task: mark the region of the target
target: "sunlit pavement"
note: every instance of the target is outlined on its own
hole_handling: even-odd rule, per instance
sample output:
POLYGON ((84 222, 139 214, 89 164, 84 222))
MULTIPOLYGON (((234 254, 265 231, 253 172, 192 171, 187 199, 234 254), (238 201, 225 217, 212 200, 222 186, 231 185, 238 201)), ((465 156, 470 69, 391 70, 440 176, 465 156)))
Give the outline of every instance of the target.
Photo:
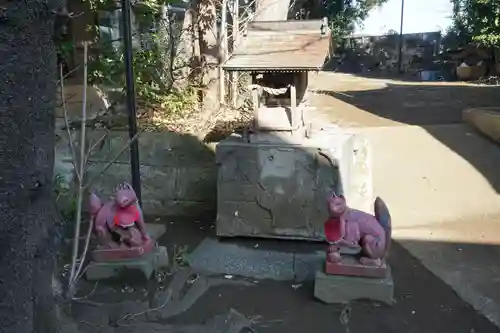
POLYGON ((459 295, 496 324, 500 325, 500 235, 500 197, 497 192, 500 181, 500 174, 497 170, 500 163, 500 150, 498 146, 481 137, 464 125, 438 125, 425 127, 408 126, 362 129, 357 131, 369 137, 373 148, 373 177, 375 194, 385 199, 393 216, 394 237, 429 269, 448 284, 452 286, 459 295))
POLYGON ((484 138, 461 121, 461 112, 464 108, 474 106, 494 106, 498 104, 498 88, 453 82, 426 83, 401 81, 386 79, 371 79, 329 72, 321 72, 311 77, 310 90, 317 92, 312 94, 310 104, 318 109, 311 112, 310 119, 317 123, 335 123, 345 129, 366 136, 371 143, 373 150, 372 170, 375 195, 381 196, 387 203, 393 217, 393 237, 429 269, 453 288, 460 296, 493 322, 500 326, 500 190, 500 146, 484 138))

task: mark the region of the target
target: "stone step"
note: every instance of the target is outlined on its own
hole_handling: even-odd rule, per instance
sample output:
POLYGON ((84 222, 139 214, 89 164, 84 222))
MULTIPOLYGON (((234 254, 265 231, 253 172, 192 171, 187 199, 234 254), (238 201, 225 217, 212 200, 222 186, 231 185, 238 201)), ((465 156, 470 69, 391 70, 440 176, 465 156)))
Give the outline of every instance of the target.
POLYGON ((298 129, 302 123, 302 109, 295 109, 295 114, 292 114, 292 109, 289 107, 262 107, 255 110, 256 114, 255 123, 256 125, 256 129, 263 131, 289 131, 298 129))

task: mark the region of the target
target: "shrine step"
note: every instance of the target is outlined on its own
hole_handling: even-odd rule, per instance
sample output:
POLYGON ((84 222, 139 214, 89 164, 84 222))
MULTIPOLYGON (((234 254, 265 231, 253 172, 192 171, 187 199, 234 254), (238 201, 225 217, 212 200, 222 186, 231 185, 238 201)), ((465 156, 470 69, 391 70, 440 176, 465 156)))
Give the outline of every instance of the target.
POLYGON ((348 303, 355 300, 366 299, 381 302, 390 305, 394 303, 394 283, 389 268, 387 277, 381 278, 360 277, 336 275, 328 275, 321 271, 317 271, 315 280, 314 291, 314 296, 318 299, 328 304, 337 303, 348 303))
POLYGON ((149 279, 154 271, 164 268, 169 267, 169 256, 166 247, 160 246, 155 248, 152 252, 145 255, 139 258, 109 262, 90 262, 85 272, 86 278, 88 280, 95 280, 115 278, 123 274, 127 271, 133 270, 142 272, 146 279, 149 279))
POLYGON ((256 129, 263 131, 290 131, 298 128, 302 121, 302 110, 298 109, 294 109, 296 114, 292 114, 293 110, 289 107, 261 107, 255 110, 256 114, 255 121, 256 129))

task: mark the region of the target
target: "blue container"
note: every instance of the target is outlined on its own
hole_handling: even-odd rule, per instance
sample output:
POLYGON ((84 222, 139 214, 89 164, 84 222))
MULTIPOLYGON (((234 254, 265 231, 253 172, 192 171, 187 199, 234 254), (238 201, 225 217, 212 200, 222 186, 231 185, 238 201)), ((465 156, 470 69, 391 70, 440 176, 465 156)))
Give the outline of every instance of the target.
POLYGON ((423 70, 425 71, 420 71, 420 80, 423 81, 439 81, 440 76, 440 72, 438 71, 429 71, 423 70))

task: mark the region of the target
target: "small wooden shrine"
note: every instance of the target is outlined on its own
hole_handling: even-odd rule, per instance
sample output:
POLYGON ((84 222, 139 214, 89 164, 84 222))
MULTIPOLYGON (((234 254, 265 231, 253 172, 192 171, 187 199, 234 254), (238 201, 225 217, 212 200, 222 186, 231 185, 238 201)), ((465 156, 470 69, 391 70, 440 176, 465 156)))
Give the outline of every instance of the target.
POLYGON ((360 177, 356 174, 353 135, 337 128, 309 126, 306 113, 310 111, 306 104, 309 72, 321 70, 331 53, 331 37, 326 20, 297 21, 285 21, 251 22, 243 40, 223 66, 225 71, 239 71, 251 73, 252 81, 249 85, 253 99, 254 120, 249 132, 241 134, 235 133, 217 144, 216 157, 218 168, 217 195, 217 235, 224 237, 240 236, 316 240, 324 240, 323 222, 326 218, 325 192, 331 188, 352 198, 360 177))
POLYGON ((252 83, 249 87, 252 91, 252 96, 254 111, 254 131, 278 131, 299 132, 303 128, 302 113, 300 106, 308 85, 308 72, 321 70, 330 52, 331 36, 327 20, 323 20, 251 22, 243 40, 223 66, 224 71, 239 71, 250 72, 252 76, 252 83))

